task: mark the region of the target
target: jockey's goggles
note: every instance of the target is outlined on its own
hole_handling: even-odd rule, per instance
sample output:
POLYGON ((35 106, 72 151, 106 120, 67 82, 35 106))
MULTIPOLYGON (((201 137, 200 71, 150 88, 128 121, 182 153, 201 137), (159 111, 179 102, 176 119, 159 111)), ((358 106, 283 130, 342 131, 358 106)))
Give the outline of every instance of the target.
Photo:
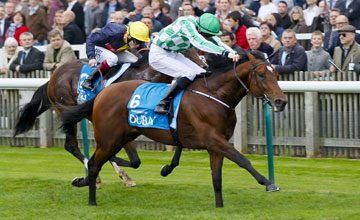
POLYGON ((202 32, 201 31, 201 35, 205 38, 210 38, 214 36, 214 35, 202 32))
POLYGON ((132 41, 136 44, 140 44, 144 42, 139 40, 138 40, 132 37, 128 40, 128 44, 132 41))

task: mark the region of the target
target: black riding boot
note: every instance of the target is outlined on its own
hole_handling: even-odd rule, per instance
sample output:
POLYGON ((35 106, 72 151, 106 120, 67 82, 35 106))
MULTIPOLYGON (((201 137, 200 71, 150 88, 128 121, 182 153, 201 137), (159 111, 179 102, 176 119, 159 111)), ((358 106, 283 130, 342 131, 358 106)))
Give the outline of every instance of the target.
POLYGON ((99 68, 95 68, 88 76, 84 81, 82 84, 82 87, 85 89, 90 90, 90 91, 94 89, 93 84, 94 82, 100 74, 100 72, 99 68))
POLYGON ((167 92, 165 96, 156 107, 154 111, 155 113, 160 114, 168 114, 169 110, 169 106, 171 101, 177 94, 188 86, 191 82, 192 81, 185 77, 182 77, 175 82, 167 92))

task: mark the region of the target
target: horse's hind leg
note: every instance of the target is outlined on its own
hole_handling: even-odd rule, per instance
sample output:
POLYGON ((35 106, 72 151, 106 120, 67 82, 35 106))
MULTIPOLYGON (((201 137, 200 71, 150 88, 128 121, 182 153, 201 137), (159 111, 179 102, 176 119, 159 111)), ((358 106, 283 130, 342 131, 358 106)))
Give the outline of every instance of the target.
POLYGON ((176 150, 170 165, 164 165, 161 169, 161 174, 164 178, 165 177, 173 171, 173 169, 179 165, 179 162, 182 151, 182 147, 177 146, 176 149, 176 150))
POLYGON ((211 173, 212 175, 213 186, 215 194, 216 207, 223 207, 222 188, 222 170, 223 160, 224 156, 219 154, 214 154, 216 153, 209 152, 210 158, 211 173))

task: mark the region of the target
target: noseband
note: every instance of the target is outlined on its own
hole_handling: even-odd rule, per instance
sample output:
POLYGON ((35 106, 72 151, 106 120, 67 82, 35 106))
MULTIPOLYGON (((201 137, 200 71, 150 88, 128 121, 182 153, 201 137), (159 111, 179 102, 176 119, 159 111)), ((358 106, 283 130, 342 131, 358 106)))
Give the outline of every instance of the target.
POLYGON ((265 64, 265 65, 269 65, 271 63, 267 62, 262 62, 251 66, 251 73, 250 84, 252 79, 254 76, 255 83, 258 88, 262 94, 262 96, 255 96, 249 89, 242 80, 241 80, 236 71, 236 63, 234 63, 234 68, 233 66, 234 72, 234 74, 236 78, 246 91, 246 93, 248 93, 254 97, 258 99, 263 99, 261 100, 265 103, 269 103, 271 101, 269 97, 264 93, 264 89, 259 85, 255 72, 255 69, 259 66, 265 64))

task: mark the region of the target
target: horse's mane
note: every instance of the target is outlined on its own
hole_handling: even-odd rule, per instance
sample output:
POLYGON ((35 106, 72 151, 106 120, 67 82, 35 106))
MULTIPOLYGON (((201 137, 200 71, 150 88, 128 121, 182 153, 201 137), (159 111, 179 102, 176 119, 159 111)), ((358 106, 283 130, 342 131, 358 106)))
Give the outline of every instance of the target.
MULTIPOLYGON (((234 64, 230 59, 224 57, 218 56, 216 56, 216 59, 212 58, 213 59, 208 60, 209 67, 212 72, 219 72, 223 73, 228 71, 232 69, 234 64)), ((256 59, 260 59, 264 61, 266 60, 266 59, 263 53, 259 51, 255 50, 249 51, 242 50, 244 51, 238 55, 240 55, 240 59, 237 64, 238 65, 239 65, 245 62, 249 61, 248 53, 249 55, 249 53, 255 57, 256 59)))

